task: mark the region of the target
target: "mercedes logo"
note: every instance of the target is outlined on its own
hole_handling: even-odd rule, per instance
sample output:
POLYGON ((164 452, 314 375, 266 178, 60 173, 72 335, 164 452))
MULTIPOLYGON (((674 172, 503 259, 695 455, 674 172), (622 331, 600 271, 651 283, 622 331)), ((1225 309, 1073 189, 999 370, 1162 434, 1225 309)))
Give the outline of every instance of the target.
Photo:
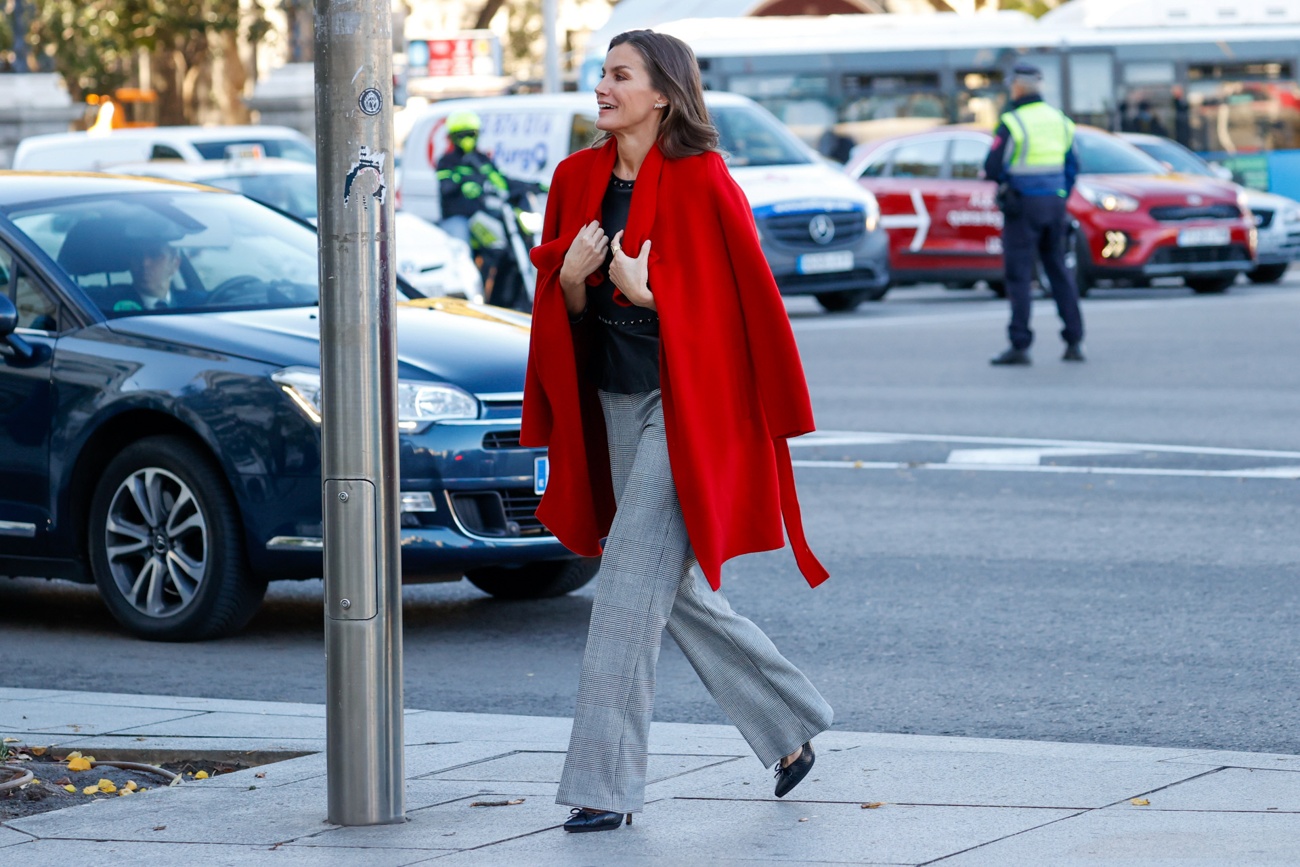
POLYGON ((817 243, 823 245, 830 243, 833 239, 835 234, 835 225, 832 219, 824 214, 818 214, 812 218, 809 224, 809 232, 812 239, 817 243))

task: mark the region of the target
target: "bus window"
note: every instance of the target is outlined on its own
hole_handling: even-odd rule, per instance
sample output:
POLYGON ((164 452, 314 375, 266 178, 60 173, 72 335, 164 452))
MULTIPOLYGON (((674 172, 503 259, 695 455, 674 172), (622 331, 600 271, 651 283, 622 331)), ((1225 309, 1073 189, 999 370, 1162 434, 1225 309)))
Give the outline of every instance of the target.
POLYGON ((1089 52, 1070 55, 1068 59, 1070 72, 1070 114, 1074 121, 1109 129, 1115 108, 1113 72, 1113 59, 1109 53, 1089 52))
POLYGON ((948 139, 943 138, 911 143, 903 143, 895 152, 890 176, 897 178, 936 178, 940 176, 948 145, 948 139))
POLYGON ((991 129, 996 127, 1007 100, 1007 95, 1002 73, 998 71, 969 71, 957 73, 956 79, 959 85, 956 97, 956 123, 972 123, 991 129))
POLYGON ((1188 145, 1199 151, 1225 151, 1230 153, 1268 149, 1290 149, 1300 147, 1300 87, 1293 78, 1292 64, 1288 62, 1189 65, 1187 94, 1191 140, 1188 145))
POLYGON ((991 145, 986 141, 968 138, 958 138, 953 140, 950 157, 951 169, 951 177, 955 179, 972 180, 981 179, 984 163, 991 145))
POLYGON ((837 127, 859 142, 920 131, 946 123, 948 114, 945 99, 939 89, 939 75, 926 73, 899 75, 847 75, 842 78, 847 100, 840 110, 841 123, 837 127))

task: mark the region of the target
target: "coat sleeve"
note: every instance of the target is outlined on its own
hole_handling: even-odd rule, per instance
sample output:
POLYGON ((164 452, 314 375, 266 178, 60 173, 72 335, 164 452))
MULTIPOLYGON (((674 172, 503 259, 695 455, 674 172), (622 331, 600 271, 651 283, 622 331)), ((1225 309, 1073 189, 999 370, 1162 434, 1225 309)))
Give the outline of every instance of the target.
POLYGON ((750 204, 718 155, 710 154, 708 160, 709 184, 714 192, 716 208, 730 265, 740 292, 740 305, 758 391, 770 435, 775 438, 794 437, 812 431, 815 426, 803 368, 784 304, 760 244, 750 204))
POLYGON ((542 384, 541 369, 543 363, 541 341, 537 337, 539 330, 544 330, 544 318, 549 312, 550 303, 554 294, 562 291, 558 285, 558 275, 567 245, 561 250, 559 235, 564 192, 569 184, 564 182, 566 165, 562 162, 557 168, 554 181, 548 196, 540 244, 531 253, 531 258, 538 269, 536 286, 533 336, 530 342, 525 382, 521 430, 521 444, 532 446, 548 446, 554 423, 554 410, 542 384))

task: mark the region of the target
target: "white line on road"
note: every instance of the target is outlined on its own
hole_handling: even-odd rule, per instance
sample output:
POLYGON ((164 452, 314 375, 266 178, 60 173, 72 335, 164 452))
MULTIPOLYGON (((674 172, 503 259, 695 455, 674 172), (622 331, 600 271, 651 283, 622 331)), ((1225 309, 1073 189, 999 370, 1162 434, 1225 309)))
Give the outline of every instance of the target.
POLYGON ((937 470, 987 472, 1022 472, 1047 473, 1219 478, 1286 479, 1300 480, 1300 466, 1275 467, 1235 470, 1186 470, 1167 468, 1142 468, 1126 467, 995 464, 969 464, 909 462, 793 460, 794 467, 859 470, 866 469, 909 470, 937 470))
POLYGON ((1155 452, 1184 454, 1267 458, 1300 461, 1300 451, 1269 450, 1124 442, 1085 441, 1011 437, 972 436, 886 432, 818 431, 789 441, 790 448, 803 448, 845 445, 864 445, 897 444, 911 442, 956 443, 1009 447, 1016 446, 1058 449, 1085 449, 1109 453, 1155 452))
POLYGON ((955 449, 950 452, 946 462, 950 464, 993 464, 1023 466, 1035 466, 1041 464, 1043 458, 1102 456, 1109 456, 1121 454, 1132 454, 1132 450, 1118 450, 1056 447, 1044 448, 1032 448, 960 449, 955 449))

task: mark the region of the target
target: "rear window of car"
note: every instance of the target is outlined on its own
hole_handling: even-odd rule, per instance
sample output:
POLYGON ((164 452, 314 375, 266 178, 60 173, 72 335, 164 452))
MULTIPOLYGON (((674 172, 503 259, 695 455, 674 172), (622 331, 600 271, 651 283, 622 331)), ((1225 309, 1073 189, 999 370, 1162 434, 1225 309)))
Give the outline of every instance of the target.
POLYGON ((259 138, 257 139, 236 139, 213 141, 194 142, 193 146, 205 160, 218 160, 241 155, 236 152, 249 146, 260 148, 262 156, 283 158, 314 165, 316 161, 315 153, 311 148, 299 140, 286 138, 259 138))

